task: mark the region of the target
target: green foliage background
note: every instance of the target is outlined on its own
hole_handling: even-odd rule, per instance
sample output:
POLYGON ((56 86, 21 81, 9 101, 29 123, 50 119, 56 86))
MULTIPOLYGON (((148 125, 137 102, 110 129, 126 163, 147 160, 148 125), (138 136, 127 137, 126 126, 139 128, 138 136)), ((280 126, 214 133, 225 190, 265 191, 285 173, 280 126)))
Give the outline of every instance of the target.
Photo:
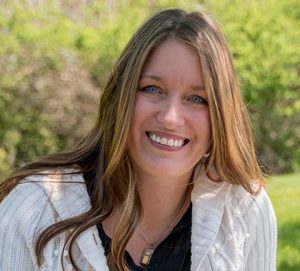
POLYGON ((106 77, 114 61, 132 34, 144 19, 157 10, 164 7, 181 7, 189 10, 200 9, 208 10, 220 23, 230 44, 248 108, 251 113, 259 158, 266 171, 271 172, 291 172, 300 169, 300 81, 299 77, 300 67, 299 33, 300 29, 300 2, 296 0, 284 1, 260 0, 244 1, 240 0, 182 1, 153 0, 93 1, 71 1, 47 0, 33 1, 1 0, 0 6, 0 175, 7 175, 12 168, 47 154, 71 147, 91 126, 96 115, 97 101, 106 77))
MULTIPOLYGON (((230 45, 248 109, 251 113, 259 158, 266 171, 271 172, 291 172, 300 170, 300 1, 296 0, 283 1, 267 0, 205 0, 201 1, 189 0, 182 1, 154 0, 142 1, 118 0, 68 0, 1 0, 0 5, 0 177, 8 174, 13 168, 44 155, 69 148, 83 136, 91 126, 96 116, 97 102, 106 77, 116 58, 132 34, 144 19, 157 10, 164 7, 181 7, 189 10, 202 9, 209 11, 220 23, 230 45)), ((278 268, 283 271, 300 269, 299 242, 295 237, 299 236, 299 186, 297 182, 300 174, 293 174, 269 180, 268 187, 278 218, 279 225, 278 268)))

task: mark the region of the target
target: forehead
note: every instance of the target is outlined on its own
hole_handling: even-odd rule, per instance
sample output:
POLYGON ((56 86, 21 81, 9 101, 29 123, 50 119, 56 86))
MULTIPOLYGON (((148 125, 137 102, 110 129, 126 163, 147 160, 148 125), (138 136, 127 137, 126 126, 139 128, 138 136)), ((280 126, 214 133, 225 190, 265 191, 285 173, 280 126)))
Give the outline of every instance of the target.
POLYGON ((188 81, 194 84, 198 84, 202 83, 202 72, 199 57, 192 49, 192 48, 182 42, 174 40, 166 40, 156 48, 153 51, 147 60, 142 71, 141 79, 148 76, 156 77, 161 77, 178 81, 188 81))

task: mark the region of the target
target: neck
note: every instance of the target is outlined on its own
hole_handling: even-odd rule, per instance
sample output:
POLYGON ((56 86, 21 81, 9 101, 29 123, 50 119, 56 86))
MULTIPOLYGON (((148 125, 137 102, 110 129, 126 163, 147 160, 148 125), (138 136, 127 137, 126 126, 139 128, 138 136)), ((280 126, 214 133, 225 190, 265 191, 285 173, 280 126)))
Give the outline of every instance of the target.
POLYGON ((141 222, 140 227, 151 236, 151 233, 155 233, 161 229, 162 225, 168 225, 171 219, 179 220, 190 204, 190 196, 191 186, 188 184, 191 178, 191 174, 186 175, 176 180, 171 178, 162 179, 157 177, 153 178, 149 176, 142 178, 138 178, 138 189, 144 214, 141 222))

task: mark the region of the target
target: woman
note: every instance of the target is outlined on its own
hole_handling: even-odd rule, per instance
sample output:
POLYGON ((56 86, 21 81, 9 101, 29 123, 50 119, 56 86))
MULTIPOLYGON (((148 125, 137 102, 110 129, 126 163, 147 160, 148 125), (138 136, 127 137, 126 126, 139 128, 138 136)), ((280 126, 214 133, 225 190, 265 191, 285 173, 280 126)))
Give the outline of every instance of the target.
POLYGON ((29 164, 3 183, 1 188, 0 227, 1 252, 0 270, 206 270, 251 270, 260 271, 275 270, 276 238, 276 223, 271 203, 263 188, 263 177, 256 160, 247 112, 243 104, 230 53, 225 40, 217 25, 207 14, 200 12, 187 13, 177 8, 159 12, 144 23, 131 39, 121 55, 108 79, 100 102, 98 119, 93 129, 72 152, 53 155, 36 163, 29 164))

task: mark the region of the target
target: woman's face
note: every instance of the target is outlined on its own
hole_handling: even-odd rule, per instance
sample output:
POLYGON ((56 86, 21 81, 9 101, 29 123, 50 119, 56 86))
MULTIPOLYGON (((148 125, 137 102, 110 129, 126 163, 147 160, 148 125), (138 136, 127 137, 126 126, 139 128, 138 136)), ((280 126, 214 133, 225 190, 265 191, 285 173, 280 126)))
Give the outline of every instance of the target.
POLYGON ((143 69, 136 95, 134 109, 127 146, 131 158, 137 170, 139 178, 145 175, 156 177, 188 178, 191 174, 194 167, 208 149, 210 140, 210 122, 206 91, 203 84, 201 67, 197 55, 183 43, 172 40, 167 40, 154 50, 143 69))

